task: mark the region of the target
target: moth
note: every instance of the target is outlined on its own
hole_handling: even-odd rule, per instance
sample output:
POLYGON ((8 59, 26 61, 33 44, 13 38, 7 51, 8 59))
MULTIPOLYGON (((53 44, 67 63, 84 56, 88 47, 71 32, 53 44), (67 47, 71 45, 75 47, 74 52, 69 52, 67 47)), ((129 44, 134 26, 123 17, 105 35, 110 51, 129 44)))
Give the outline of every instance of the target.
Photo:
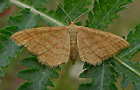
POLYGON ((46 66, 55 67, 60 64, 68 62, 69 57, 73 64, 74 64, 76 60, 78 55, 79 55, 82 60, 83 61, 93 65, 99 64, 103 63, 101 62, 108 59, 108 58, 113 56, 120 52, 123 49, 130 46, 128 42, 124 39, 119 36, 112 34, 108 32, 102 31, 95 29, 89 28, 82 26, 78 26, 73 23, 75 22, 70 22, 72 23, 68 26, 61 26, 45 27, 41 27, 37 28, 27 29, 14 33, 11 37, 19 46, 25 45, 25 48, 30 52, 35 55, 37 55, 38 60, 41 64, 45 64, 46 66), (78 51, 79 53, 79 54, 77 53, 78 51))

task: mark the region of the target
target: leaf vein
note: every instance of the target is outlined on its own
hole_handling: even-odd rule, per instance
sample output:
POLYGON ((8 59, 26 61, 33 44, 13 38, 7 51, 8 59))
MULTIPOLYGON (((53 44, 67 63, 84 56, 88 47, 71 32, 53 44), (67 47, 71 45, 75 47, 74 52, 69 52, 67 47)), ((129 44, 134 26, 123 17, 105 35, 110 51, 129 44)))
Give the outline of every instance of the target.
POLYGON ((130 66, 126 64, 126 63, 121 61, 118 57, 114 56, 115 61, 116 60, 126 67, 133 72, 140 77, 140 73, 138 72, 130 66))

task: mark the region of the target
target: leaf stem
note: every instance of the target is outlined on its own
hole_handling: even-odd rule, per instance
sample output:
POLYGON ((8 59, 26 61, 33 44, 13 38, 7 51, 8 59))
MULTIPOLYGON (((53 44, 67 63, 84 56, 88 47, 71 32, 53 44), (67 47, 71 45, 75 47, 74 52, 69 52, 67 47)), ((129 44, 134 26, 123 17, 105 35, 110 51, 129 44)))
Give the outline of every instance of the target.
POLYGON ((57 25, 62 26, 64 26, 64 24, 62 24, 62 23, 47 15, 39 11, 32 7, 21 2, 16 0, 10 0, 8 1, 15 5, 21 8, 29 8, 31 12, 36 13, 34 14, 40 15, 40 16, 45 18, 51 21, 57 25))
POLYGON ((138 72, 130 66, 128 65, 117 57, 116 56, 112 57, 119 62, 130 70, 136 74, 140 77, 140 73, 138 72))

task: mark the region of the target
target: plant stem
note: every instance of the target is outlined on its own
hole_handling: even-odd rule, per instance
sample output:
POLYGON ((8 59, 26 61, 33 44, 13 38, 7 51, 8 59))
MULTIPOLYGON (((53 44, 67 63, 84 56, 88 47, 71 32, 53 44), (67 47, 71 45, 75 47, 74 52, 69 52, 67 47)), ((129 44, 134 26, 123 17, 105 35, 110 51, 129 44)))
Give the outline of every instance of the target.
POLYGON ((47 15, 39 11, 32 7, 21 2, 16 0, 9 0, 9 2, 21 8, 29 8, 31 12, 35 13, 35 14, 39 15, 44 18, 51 21, 57 25, 60 26, 64 26, 64 24, 62 24, 62 23, 47 15))

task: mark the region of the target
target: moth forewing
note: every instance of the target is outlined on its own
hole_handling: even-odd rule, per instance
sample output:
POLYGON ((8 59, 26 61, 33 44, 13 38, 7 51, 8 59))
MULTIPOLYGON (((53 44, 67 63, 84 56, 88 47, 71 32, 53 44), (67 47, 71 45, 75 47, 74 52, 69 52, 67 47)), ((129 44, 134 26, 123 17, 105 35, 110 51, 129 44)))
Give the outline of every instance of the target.
POLYGON ((57 26, 55 27, 44 27, 28 29, 17 32, 11 36, 11 40, 12 38, 17 44, 21 46, 21 45, 25 45, 27 50, 32 53, 32 54, 37 55, 39 62, 48 66, 48 65, 52 67, 56 66, 60 64, 68 61, 70 49, 69 38, 69 36, 65 27, 67 26, 57 26), (63 54, 65 55, 60 55, 63 54))

